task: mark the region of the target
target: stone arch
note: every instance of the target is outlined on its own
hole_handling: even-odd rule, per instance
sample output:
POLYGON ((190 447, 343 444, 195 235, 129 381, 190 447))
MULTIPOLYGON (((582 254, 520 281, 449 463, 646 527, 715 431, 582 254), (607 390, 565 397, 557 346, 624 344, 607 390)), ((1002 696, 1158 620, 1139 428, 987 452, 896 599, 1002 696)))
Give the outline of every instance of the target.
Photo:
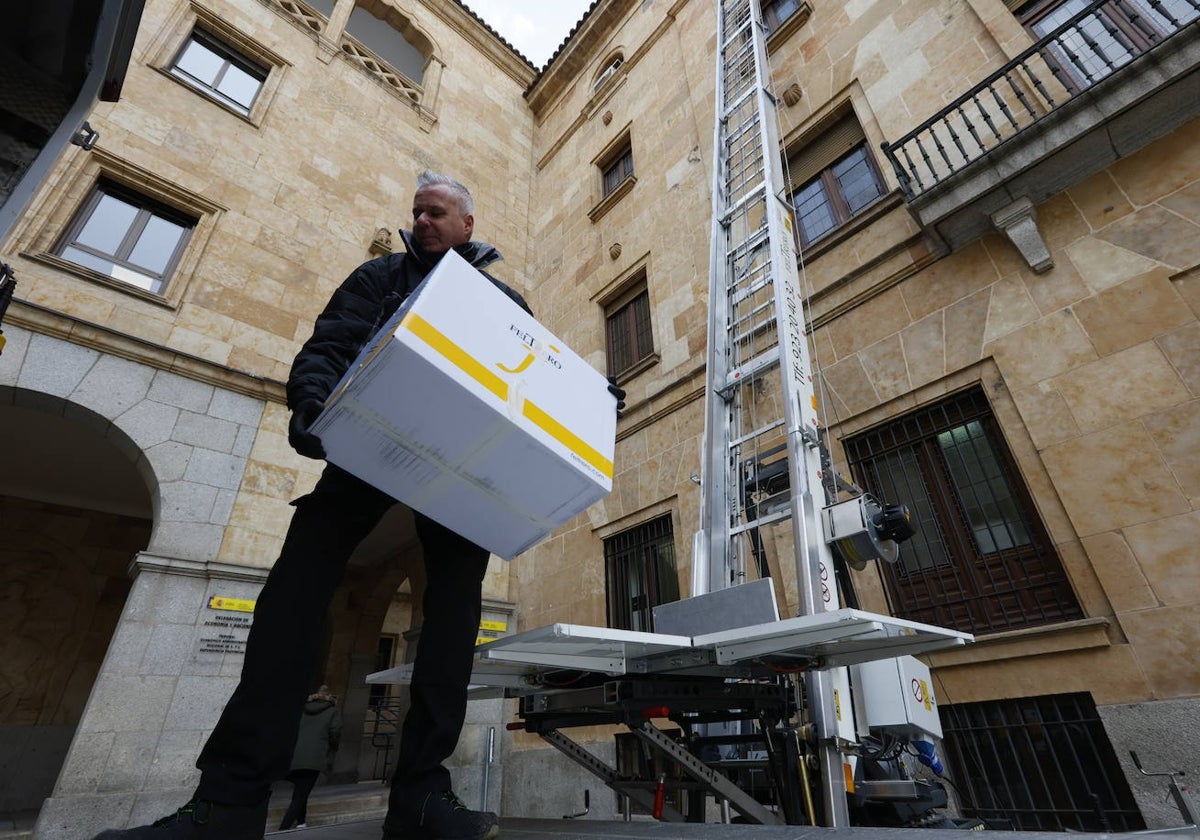
POLYGON ((133 465, 149 493, 154 527, 146 550, 159 556, 205 563, 215 561, 264 407, 263 401, 142 363, 45 335, 13 329, 6 355, 16 350, 20 353, 15 376, 0 381, 0 403, 68 418, 110 443, 133 465))
POLYGON ((129 565, 149 545, 153 514, 150 488, 128 453, 133 442, 96 412, 53 394, 13 385, 0 385, 0 433, 4 454, 0 462, 0 521, 6 523, 0 553, 0 725, 6 733, 5 773, 0 773, 0 800, 7 810, 37 810, 52 790, 101 667, 108 640, 113 636, 131 588, 129 565))
MULTIPOLYGON (((433 39, 414 23, 412 19, 391 4, 377 0, 356 0, 355 11, 361 10, 387 25, 401 36, 408 45, 423 57, 423 64, 419 73, 411 73, 412 67, 396 66, 403 72, 412 74, 414 83, 425 85, 425 70, 438 53, 433 39)), ((351 12, 351 21, 345 30, 349 33, 355 14, 351 12)), ((366 43, 367 48, 373 48, 372 43, 366 43)), ((380 56, 389 61, 390 56, 380 56)))
MULTIPOLYGON (((381 745, 370 731, 374 716, 370 708, 371 687, 366 684, 365 677, 377 669, 377 645, 401 587, 407 580, 411 585, 410 611, 399 629, 405 638, 421 621, 419 600, 424 584, 423 552, 416 535, 411 512, 405 505, 396 504, 350 558, 345 576, 333 598, 329 618, 329 637, 327 649, 317 666, 324 682, 338 686, 343 698, 344 731, 343 746, 335 759, 334 778, 339 781, 361 780, 379 777, 375 774, 382 769, 377 748, 391 749, 391 760, 398 741, 394 733, 384 733, 380 738, 391 743, 381 745)), ((397 652, 399 662, 410 661, 412 651, 397 652)), ((407 692, 397 687, 389 693, 404 700, 407 692)))

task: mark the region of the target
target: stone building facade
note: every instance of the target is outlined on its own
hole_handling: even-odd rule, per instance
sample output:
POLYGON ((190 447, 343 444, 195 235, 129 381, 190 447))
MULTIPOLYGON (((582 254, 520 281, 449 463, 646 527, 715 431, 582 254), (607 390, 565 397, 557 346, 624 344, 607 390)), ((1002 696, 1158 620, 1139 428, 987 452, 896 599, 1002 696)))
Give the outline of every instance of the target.
MULTIPOLYGON (((525 294, 539 318, 598 369, 617 373, 629 397, 618 429, 615 492, 510 564, 493 562, 484 617, 509 630, 567 622, 640 628, 652 603, 687 593, 699 503, 713 158, 715 4, 688 0, 598 0, 544 70, 536 71, 458 2, 147 0, 119 103, 98 103, 87 117, 99 141, 61 153, 0 247, 20 278, 0 362, 0 425, 15 456, 0 472, 4 521, 21 523, 3 550, 8 633, 0 723, 7 766, 37 767, 0 792, 0 808, 42 807, 36 836, 158 817, 190 794, 195 756, 236 680, 246 612, 278 550, 294 499, 315 482, 318 467, 288 449, 282 387, 292 356, 337 282, 405 225, 414 174, 427 167, 459 176, 477 195, 476 234, 506 254, 496 273, 525 294), (134 275, 100 269, 81 254, 88 215, 106 197, 188 234, 153 272, 130 251, 108 253, 134 275), (185 49, 197 44, 227 75, 190 72, 185 49)), ((1093 750, 1094 811, 1114 830, 1179 824, 1157 785, 1143 782, 1128 757, 1194 774, 1200 674, 1194 665, 1200 596, 1196 571, 1200 373, 1200 155, 1200 35, 1193 5, 1174 0, 1137 36, 1115 5, 1004 0, 787 0, 763 3, 784 154, 799 210, 802 268, 828 438, 837 468, 872 491, 910 504, 921 529, 898 566, 850 573, 845 593, 863 608, 974 632, 975 645, 930 657, 960 809, 1073 828, 1071 783, 1049 778, 1047 801, 995 802, 983 793, 1009 782, 1005 764, 1093 750), (991 77, 1012 66, 1037 125, 985 130, 980 97, 1006 98, 991 77), (1089 26, 1077 7, 1120 36, 1082 72, 1069 58, 1080 42, 1040 40, 1089 26), (947 128, 965 112, 979 125, 979 150, 955 153, 947 128), (929 168, 904 136, 930 125, 949 153, 924 134, 929 168), (980 752, 985 729, 1018 746, 980 752)), ((410 521, 399 511, 359 551, 334 605, 323 675, 345 698, 348 722, 368 728, 366 675, 377 668, 381 632, 402 662, 421 617, 409 604, 421 581, 410 521)), ((555 817, 578 810, 581 788, 599 786, 534 737, 501 731, 513 709, 492 700, 474 707, 456 762, 456 784, 475 801, 488 729, 501 729, 487 797, 504 814, 555 817)), ((377 757, 359 744, 338 756, 342 778, 371 777, 377 757)), ((791 609, 795 575, 776 553, 768 566, 791 609)), ((572 733, 611 761, 612 731, 572 733)), ((611 797, 594 797, 594 815, 616 813, 611 797)))

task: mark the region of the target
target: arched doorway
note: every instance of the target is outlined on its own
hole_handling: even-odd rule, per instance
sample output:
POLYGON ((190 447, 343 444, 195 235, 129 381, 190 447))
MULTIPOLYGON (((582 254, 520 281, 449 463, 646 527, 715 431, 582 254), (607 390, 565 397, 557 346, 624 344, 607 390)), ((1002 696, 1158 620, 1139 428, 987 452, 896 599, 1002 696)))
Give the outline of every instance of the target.
POLYGON ((150 540, 153 514, 151 492, 128 454, 134 444, 107 420, 87 409, 45 393, 0 387, 0 575, 0 730, 6 748, 0 754, 0 813, 21 822, 33 816, 52 791, 130 589, 129 564, 150 540))

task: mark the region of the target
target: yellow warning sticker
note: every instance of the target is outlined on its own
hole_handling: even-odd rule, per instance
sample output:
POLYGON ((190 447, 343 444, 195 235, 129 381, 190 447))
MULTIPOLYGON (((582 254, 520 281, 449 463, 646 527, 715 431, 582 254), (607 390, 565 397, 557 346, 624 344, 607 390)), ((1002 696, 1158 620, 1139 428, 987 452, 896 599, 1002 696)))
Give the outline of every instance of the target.
POLYGON ((932 694, 927 683, 924 679, 914 677, 911 682, 911 691, 917 703, 923 705, 926 711, 932 711, 932 707, 933 703, 932 694))

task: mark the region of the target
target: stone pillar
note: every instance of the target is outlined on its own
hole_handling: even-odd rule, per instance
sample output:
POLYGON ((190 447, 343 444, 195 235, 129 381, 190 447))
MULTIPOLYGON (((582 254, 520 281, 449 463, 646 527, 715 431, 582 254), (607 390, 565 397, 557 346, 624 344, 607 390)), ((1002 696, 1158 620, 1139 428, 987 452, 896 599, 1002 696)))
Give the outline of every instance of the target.
POLYGON ((354 9, 356 4, 355 0, 337 0, 326 26, 319 36, 319 43, 322 49, 319 58, 327 63, 339 52, 343 32, 354 9))
POLYGON ((360 775, 360 761, 365 750, 368 767, 373 761, 373 748, 366 744, 364 727, 368 720, 368 708, 371 688, 366 682, 366 676, 375 670, 375 655, 360 653, 351 655, 349 675, 342 708, 344 724, 342 741, 336 756, 330 782, 336 784, 355 782, 367 776, 360 775))
POLYGON ((244 608, 258 596, 267 571, 141 553, 135 561, 136 577, 85 711, 78 726, 52 796, 45 801, 33 832, 37 840, 73 840, 94 835, 102 829, 147 823, 176 810, 189 799, 200 776, 194 762, 239 679, 252 614, 244 608))

